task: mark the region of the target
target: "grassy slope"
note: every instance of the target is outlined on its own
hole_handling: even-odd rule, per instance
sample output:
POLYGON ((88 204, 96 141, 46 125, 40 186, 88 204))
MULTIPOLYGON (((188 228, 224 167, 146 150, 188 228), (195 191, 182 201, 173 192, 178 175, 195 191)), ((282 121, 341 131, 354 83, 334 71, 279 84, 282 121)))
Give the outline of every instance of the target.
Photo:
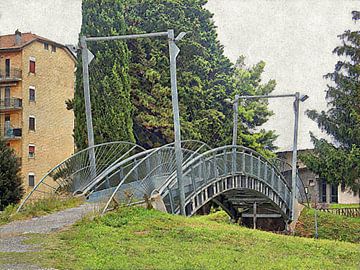
POLYGON ((329 204, 329 208, 360 208, 360 205, 358 204, 329 204))
POLYGON ((356 269, 360 255, 359 245, 349 243, 284 236, 243 228, 238 226, 215 221, 221 220, 221 216, 212 221, 205 217, 187 218, 162 213, 157 211, 138 208, 124 208, 91 221, 85 219, 68 231, 50 235, 45 238, 41 236, 34 236, 31 241, 35 243, 43 243, 44 250, 40 253, 26 253, 20 254, 0 253, 0 264, 7 261, 28 262, 61 269, 202 269, 337 269, 356 269))
POLYGON ((85 201, 81 198, 66 198, 50 197, 52 198, 43 199, 33 202, 35 203, 28 204, 22 209, 20 213, 15 213, 19 205, 10 205, 2 212, 0 212, 0 225, 11 222, 11 221, 20 220, 26 219, 34 217, 41 216, 65 209, 75 207, 79 205, 85 201))
MULTIPOLYGON (((320 239, 329 239, 360 243, 360 218, 353 218, 329 213, 317 211, 318 219, 318 233, 320 239)), ((314 220, 314 209, 310 209, 304 208, 297 224, 296 229, 296 234, 300 236, 309 237, 314 237, 315 229, 314 220)))

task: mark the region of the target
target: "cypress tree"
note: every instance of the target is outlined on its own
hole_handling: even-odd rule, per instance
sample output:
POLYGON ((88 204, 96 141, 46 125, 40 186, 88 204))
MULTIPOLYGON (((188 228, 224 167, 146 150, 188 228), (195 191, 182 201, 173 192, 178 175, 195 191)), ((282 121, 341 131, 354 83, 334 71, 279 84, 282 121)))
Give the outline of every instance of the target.
MULTIPOLYGON (((359 191, 360 184, 359 180, 360 174, 360 82, 360 31, 352 31, 348 30, 339 36, 343 44, 334 49, 333 53, 340 57, 333 72, 324 76, 332 82, 327 86, 326 97, 329 108, 326 112, 324 111, 319 112, 312 110, 308 112, 308 116, 316 122, 321 129, 331 136, 332 142, 322 139, 317 138, 311 134, 314 145, 314 152, 303 156, 302 158, 306 165, 321 178, 330 183, 339 184, 343 187, 347 186, 355 191, 359 191)), ((353 11, 353 19, 356 21, 360 19, 359 12, 353 11)))
MULTIPOLYGON (((232 106, 225 102, 225 98, 232 98, 237 94, 268 94, 275 88, 275 81, 261 84, 261 74, 264 68, 263 62, 249 68, 245 66, 242 57, 238 65, 233 65, 224 54, 223 47, 218 40, 215 26, 210 12, 204 8, 206 0, 125 0, 107 1, 83 0, 83 19, 82 34, 98 36, 103 35, 145 33, 164 31, 174 29, 176 34, 187 32, 186 37, 177 44, 181 49, 177 64, 182 139, 194 139, 201 140, 213 146, 218 146, 231 142, 232 123, 233 115, 232 106)), ((97 54, 90 67, 94 125, 96 142, 117 139, 113 134, 121 134, 117 131, 112 132, 112 128, 124 128, 129 138, 132 130, 138 143, 146 147, 153 147, 174 141, 171 97, 168 44, 166 38, 146 38, 108 44, 89 44, 90 49, 97 54), (109 68, 114 72, 112 77, 118 84, 119 93, 126 94, 126 106, 119 106, 109 116, 101 110, 108 109, 104 105, 110 85, 102 82, 109 72, 109 68), (113 70, 114 65, 118 60, 123 62, 113 70), (120 81, 115 77, 119 74, 120 81), (113 119, 119 120, 114 124, 113 119), (106 130, 105 135, 101 129, 106 130), (109 52, 108 56, 104 51, 109 52)), ((267 154, 271 153, 267 149, 274 149, 273 142, 276 136, 270 131, 258 130, 255 128, 265 122, 271 114, 267 109, 267 101, 256 101, 252 100, 241 106, 239 113, 242 124, 239 135, 239 142, 267 154)), ((79 145, 84 145, 86 141, 81 75, 81 69, 79 65, 77 77, 77 92, 74 104, 76 119, 75 137, 79 145)), ((118 96, 112 96, 111 102, 117 103, 118 96)))
POLYGON ((0 137, 0 211, 2 211, 6 206, 10 204, 14 204, 18 203, 21 199, 24 192, 21 179, 20 172, 20 164, 19 159, 11 148, 7 146, 5 141, 0 137))
MULTIPOLYGON (((95 142, 96 143, 121 140, 134 142, 132 116, 133 108, 130 98, 130 85, 128 73, 129 63, 129 52, 125 43, 121 41, 106 41, 102 42, 88 42, 88 48, 96 56, 89 66, 90 80, 90 89, 95 142)), ((124 34, 125 28, 123 14, 124 10, 121 1, 105 0, 84 0, 82 6, 83 21, 80 35, 93 36, 102 36, 119 35, 124 34)), ((83 98, 82 64, 80 59, 77 66, 76 79, 76 89, 73 103, 68 103, 69 107, 73 106, 75 117, 75 125, 74 136, 77 147, 81 149, 87 146, 87 142, 84 97, 83 98)))
MULTIPOLYGON (((183 32, 189 33, 178 43, 181 50, 177 63, 178 71, 178 84, 182 133, 183 139, 197 139, 205 142, 212 146, 218 146, 231 142, 233 112, 231 106, 225 102, 226 98, 233 97, 237 94, 268 94, 276 87, 274 81, 261 85, 261 75, 265 64, 262 62, 250 68, 245 67, 244 59, 240 58, 238 65, 234 66, 224 54, 223 47, 218 40, 215 26, 212 19, 213 15, 203 7, 207 1, 203 0, 132 0, 123 2, 126 7, 125 20, 129 33, 156 32, 174 28, 176 34, 183 32)), ((127 43, 131 52, 130 73, 133 92, 132 95, 135 108, 134 120, 135 132, 138 142, 149 147, 173 141, 173 133, 168 53, 166 40, 154 39, 132 40, 127 43)), ((268 154, 269 152, 263 148, 274 149, 273 142, 276 137, 272 131, 256 131, 255 128, 265 122, 271 114, 267 109, 267 100, 246 102, 246 107, 241 107, 239 111, 240 117, 243 121, 239 136, 239 142, 268 154)))

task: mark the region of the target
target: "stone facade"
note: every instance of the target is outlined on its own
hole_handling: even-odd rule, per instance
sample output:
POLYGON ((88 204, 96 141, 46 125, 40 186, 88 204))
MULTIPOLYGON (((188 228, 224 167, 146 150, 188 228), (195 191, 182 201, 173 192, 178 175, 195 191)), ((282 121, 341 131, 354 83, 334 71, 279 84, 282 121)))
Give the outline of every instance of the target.
POLYGON ((64 46, 30 33, 18 34, 27 40, 17 46, 11 46, 11 39, 16 35, 0 36, 0 71, 4 76, 0 76, 0 99, 3 103, 0 107, 0 123, 1 133, 7 140, 9 144, 21 158, 21 171, 26 191, 30 191, 47 171, 71 155, 74 151, 74 143, 72 135, 74 126, 74 117, 73 112, 66 109, 65 101, 73 98, 75 78, 75 56, 64 46), (4 75, 6 67, 6 59, 10 59, 10 70, 17 69, 21 70, 21 78, 8 78, 4 75), (10 99, 21 99, 21 105, 16 108, 6 103, 9 93, 6 97, 5 89, 10 87, 10 99), (21 129, 21 135, 6 133, 10 121, 10 129, 21 129), (35 61, 35 72, 30 72, 30 61, 35 61), (35 146, 34 156, 29 155, 29 146, 35 146), (34 131, 30 126, 30 117, 35 118, 34 131), (35 98, 30 98, 30 88, 35 94, 35 98), (34 183, 29 179, 29 175, 34 175, 34 183))

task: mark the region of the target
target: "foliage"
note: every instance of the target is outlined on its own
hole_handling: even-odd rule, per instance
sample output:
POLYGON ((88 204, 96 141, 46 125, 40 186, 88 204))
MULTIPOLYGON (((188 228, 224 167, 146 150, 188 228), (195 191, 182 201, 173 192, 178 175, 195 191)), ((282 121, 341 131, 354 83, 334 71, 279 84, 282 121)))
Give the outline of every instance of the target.
POLYGON ((83 203, 83 199, 79 198, 73 198, 75 197, 69 198, 52 197, 44 199, 40 199, 32 203, 26 204, 22 210, 18 213, 16 212, 19 205, 9 205, 5 208, 3 212, 0 213, 0 225, 11 222, 17 220, 21 220, 41 216, 48 214, 65 209, 75 207, 83 203))
POLYGON ((7 205, 11 204, 18 203, 22 197, 24 192, 22 184, 22 180, 20 174, 20 163, 19 159, 11 148, 7 146, 6 142, 0 136, 0 211, 2 211, 7 205))
MULTIPOLYGON (((308 167, 321 178, 331 183, 342 184, 342 187, 348 186, 355 192, 359 191, 360 185, 359 179, 360 175, 360 85, 359 77, 360 75, 360 31, 352 31, 348 30, 338 36, 342 40, 342 44, 334 49, 333 53, 339 56, 341 60, 336 64, 335 71, 324 76, 333 82, 328 85, 326 96, 330 108, 326 111, 318 112, 314 110, 308 111, 308 116, 317 122, 319 127, 332 137, 334 143, 331 143, 324 139, 319 139, 311 134, 315 148, 313 153, 302 156, 302 159, 308 167)), ((353 12, 353 18, 355 21, 359 19, 358 12, 353 12)))
POLYGON ((121 208, 119 210, 91 220, 85 219, 69 230, 55 234, 51 234, 46 237, 34 236, 30 243, 37 244, 42 243, 42 250, 36 253, 32 252, 18 254, 12 253, 0 253, 0 264, 11 261, 15 263, 34 262, 45 267, 53 267, 57 269, 183 269, 334 269, 357 269, 360 253, 359 246, 351 243, 309 239, 275 234, 244 228, 231 224, 223 224, 206 220, 202 217, 186 218, 141 208, 121 208))
MULTIPOLYGON (((132 116, 133 108, 130 98, 130 85, 128 72, 129 60, 129 53, 126 44, 121 41, 114 41, 110 42, 88 42, 88 48, 96 56, 89 67, 90 81, 90 89, 95 142, 97 143, 120 140, 134 142, 132 116)), ((121 1, 101 0, 87 0, 82 3, 83 17, 83 21, 80 35, 93 36, 97 36, 101 35, 106 36, 123 34, 125 30, 123 15, 123 6, 121 1)), ((83 92, 82 69, 82 61, 79 60, 77 67, 76 78, 76 88, 74 101, 68 101, 68 107, 73 108, 75 115, 75 126, 74 135, 76 144, 79 149, 87 147, 87 142, 85 112, 85 108, 83 92)))
MULTIPOLYGON (((244 65, 244 58, 240 57, 238 64, 234 66, 224 54, 223 48, 217 39, 216 29, 212 20, 212 14, 203 7, 207 1, 201 0, 128 0, 104 1, 85 0, 83 4, 83 34, 106 35, 117 33, 138 33, 166 31, 171 28, 178 34, 183 31, 188 33, 178 44, 181 50, 177 63, 182 139, 197 139, 214 146, 231 142, 232 120, 232 107, 223 100, 238 94, 268 94, 275 88, 275 81, 261 84, 261 77, 265 64, 261 62, 249 68, 244 65)), ((106 45, 115 50, 119 46, 113 58, 120 58, 127 62, 123 70, 125 80, 119 81, 127 91, 127 83, 131 84, 131 103, 126 104, 130 109, 129 113, 118 114, 119 118, 126 117, 133 111, 133 130, 137 143, 147 147, 153 147, 173 141, 173 126, 168 49, 166 38, 147 38, 127 41, 118 45, 106 45)), ((239 114, 243 121, 239 134, 239 142, 269 155, 274 147, 272 143, 276 137, 272 131, 268 132, 264 130, 257 131, 256 128, 266 121, 271 114, 267 109, 267 101, 250 101, 240 107, 239 114)), ((84 111, 81 90, 81 69, 79 65, 77 77, 78 86, 75 101, 76 122, 75 137, 85 143, 84 111)), ((91 74, 95 72, 99 79, 109 73, 107 65, 113 61, 99 58, 92 65, 91 74)), ((94 111, 94 121, 108 121, 109 117, 97 119, 101 116, 94 111)), ((104 54, 97 49, 100 45, 92 45, 91 50, 95 51, 97 57, 104 54)), ((92 81, 92 92, 100 87, 92 81)), ((91 103, 98 103, 100 99, 94 96, 91 103)), ((98 136, 95 142, 100 143, 104 139, 98 136)), ((104 107, 103 116, 108 108, 104 107)), ((99 123, 94 129, 100 128, 99 123)), ((105 139, 115 139, 109 136, 105 139)), ((131 129, 129 124, 126 130, 131 129)))
MULTIPOLYGON (((360 219, 329 213, 317 211, 318 221, 318 235, 319 239, 326 239, 346 241, 356 243, 360 243, 360 219)), ((296 235, 306 237, 314 237, 315 233, 314 214, 315 209, 304 208, 302 212, 296 225, 296 235)))

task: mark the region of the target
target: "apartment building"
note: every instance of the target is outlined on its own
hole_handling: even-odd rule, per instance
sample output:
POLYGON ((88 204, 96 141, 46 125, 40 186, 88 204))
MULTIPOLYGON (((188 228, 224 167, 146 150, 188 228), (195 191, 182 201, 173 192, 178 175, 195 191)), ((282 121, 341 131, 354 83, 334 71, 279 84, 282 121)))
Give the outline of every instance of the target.
POLYGON ((63 45, 31 33, 22 33, 16 30, 15 34, 0 36, 0 134, 14 150, 21 159, 21 171, 24 182, 24 187, 27 192, 32 189, 45 173, 54 166, 72 154, 74 150, 73 134, 74 119, 73 112, 66 109, 65 101, 73 98, 75 77, 74 72, 76 60, 75 56, 70 49, 63 45))

